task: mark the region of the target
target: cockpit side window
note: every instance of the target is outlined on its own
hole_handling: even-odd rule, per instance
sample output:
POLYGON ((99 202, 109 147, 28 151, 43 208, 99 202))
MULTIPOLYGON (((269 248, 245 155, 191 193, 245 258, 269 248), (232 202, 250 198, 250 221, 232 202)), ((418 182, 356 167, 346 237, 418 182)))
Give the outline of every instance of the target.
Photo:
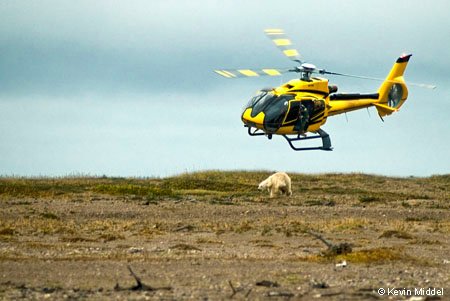
POLYGON ((293 99, 294 95, 289 94, 285 94, 277 97, 273 97, 263 110, 265 115, 264 122, 264 126, 267 130, 275 132, 282 124, 283 119, 284 119, 288 109, 289 101, 293 99))

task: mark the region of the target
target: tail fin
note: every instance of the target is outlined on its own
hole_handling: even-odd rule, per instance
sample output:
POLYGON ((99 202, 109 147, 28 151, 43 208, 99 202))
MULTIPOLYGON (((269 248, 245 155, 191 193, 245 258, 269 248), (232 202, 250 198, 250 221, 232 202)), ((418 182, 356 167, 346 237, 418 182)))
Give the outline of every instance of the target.
POLYGON ((409 60, 412 54, 404 55, 400 56, 394 64, 390 72, 386 78, 381 85, 378 91, 379 97, 379 101, 373 105, 376 106, 378 113, 381 117, 392 114, 392 113, 397 111, 403 104, 406 100, 408 96, 408 90, 404 80, 403 75, 409 60))

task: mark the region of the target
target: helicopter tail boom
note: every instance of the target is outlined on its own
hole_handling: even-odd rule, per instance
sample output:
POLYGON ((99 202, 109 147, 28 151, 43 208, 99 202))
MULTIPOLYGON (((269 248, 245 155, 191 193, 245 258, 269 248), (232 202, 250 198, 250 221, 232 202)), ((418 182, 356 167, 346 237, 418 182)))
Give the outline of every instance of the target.
POLYGON ((403 104, 406 100, 408 96, 408 90, 403 77, 406 68, 410 58, 413 55, 409 54, 400 56, 394 64, 389 73, 381 85, 378 90, 379 98, 378 102, 374 104, 380 116, 381 117, 392 114, 392 113, 397 111, 403 104))

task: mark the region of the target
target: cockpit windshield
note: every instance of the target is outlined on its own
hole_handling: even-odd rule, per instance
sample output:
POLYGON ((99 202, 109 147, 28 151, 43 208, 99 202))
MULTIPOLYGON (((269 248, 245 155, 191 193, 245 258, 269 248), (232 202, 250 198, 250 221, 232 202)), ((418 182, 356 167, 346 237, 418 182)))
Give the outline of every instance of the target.
POLYGON ((246 104, 245 109, 250 107, 254 107, 252 106, 267 94, 267 92, 265 91, 260 91, 260 93, 259 93, 252 98, 251 97, 250 101, 246 104))
POLYGON ((286 94, 278 96, 271 92, 262 92, 262 93, 254 97, 249 104, 252 108, 251 117, 255 117, 257 115, 261 112, 264 112, 264 127, 269 131, 276 131, 282 124, 284 117, 287 112, 288 108, 289 100, 294 99, 294 95, 290 94, 286 94))

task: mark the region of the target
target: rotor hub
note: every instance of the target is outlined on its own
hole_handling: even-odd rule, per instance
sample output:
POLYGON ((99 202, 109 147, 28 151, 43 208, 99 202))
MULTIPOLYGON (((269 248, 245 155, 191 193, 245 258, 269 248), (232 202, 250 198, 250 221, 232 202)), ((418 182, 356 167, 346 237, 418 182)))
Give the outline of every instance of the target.
POLYGON ((306 81, 311 81, 311 74, 316 70, 316 66, 312 64, 308 63, 305 63, 301 64, 301 80, 306 81))
POLYGON ((308 63, 304 63, 300 66, 304 69, 304 71, 308 72, 312 72, 312 71, 316 70, 316 66, 312 64, 308 63))

